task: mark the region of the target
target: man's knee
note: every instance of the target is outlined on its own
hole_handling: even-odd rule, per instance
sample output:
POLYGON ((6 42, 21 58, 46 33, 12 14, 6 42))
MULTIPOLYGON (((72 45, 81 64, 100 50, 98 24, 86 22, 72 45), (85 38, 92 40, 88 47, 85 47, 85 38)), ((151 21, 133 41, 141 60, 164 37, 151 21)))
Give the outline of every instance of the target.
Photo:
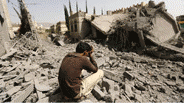
POLYGON ((103 78, 104 76, 104 71, 99 69, 97 72, 100 76, 100 78, 103 78))

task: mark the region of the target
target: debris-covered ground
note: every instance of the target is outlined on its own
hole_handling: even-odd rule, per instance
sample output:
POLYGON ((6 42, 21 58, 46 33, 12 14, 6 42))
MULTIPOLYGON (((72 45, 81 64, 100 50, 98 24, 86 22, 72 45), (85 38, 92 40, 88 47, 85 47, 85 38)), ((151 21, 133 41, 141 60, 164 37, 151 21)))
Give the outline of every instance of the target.
MULTIPOLYGON (((94 47, 95 53, 94 51, 93 55, 98 64, 99 68, 104 70, 105 76, 101 82, 96 86, 92 92, 83 102, 105 102, 103 101, 110 102, 184 102, 184 63, 150 57, 145 55, 139 55, 133 52, 116 52, 113 50, 109 50, 107 45, 103 46, 99 44, 92 40, 84 40, 94 47)), ((57 46, 51 42, 46 40, 39 40, 39 43, 24 36, 22 38, 14 42, 10 52, 1 57, 0 62, 0 101, 3 102, 62 102, 60 94, 57 90, 58 84, 58 73, 59 67, 65 55, 69 52, 75 52, 75 50, 77 43, 71 44, 66 44, 61 46, 57 46)))

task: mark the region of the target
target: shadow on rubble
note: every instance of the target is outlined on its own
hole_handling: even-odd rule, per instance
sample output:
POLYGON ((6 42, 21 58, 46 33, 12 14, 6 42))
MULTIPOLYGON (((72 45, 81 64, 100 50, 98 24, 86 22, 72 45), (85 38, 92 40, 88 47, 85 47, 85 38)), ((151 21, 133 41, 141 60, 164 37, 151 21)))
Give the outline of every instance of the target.
POLYGON ((65 100, 64 97, 61 92, 59 88, 56 88, 54 92, 49 95, 49 102, 77 102, 77 100, 65 100))
POLYGON ((68 101, 64 100, 61 94, 62 93, 58 93, 56 94, 50 95, 49 98, 49 102, 66 102, 68 101))

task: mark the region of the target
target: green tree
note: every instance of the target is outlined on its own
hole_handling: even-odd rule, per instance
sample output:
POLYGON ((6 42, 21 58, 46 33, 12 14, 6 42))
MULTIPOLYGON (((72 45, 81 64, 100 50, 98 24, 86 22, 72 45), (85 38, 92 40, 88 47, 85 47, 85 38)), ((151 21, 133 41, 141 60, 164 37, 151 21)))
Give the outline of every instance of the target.
POLYGON ((68 11, 66 5, 64 5, 64 9, 65 17, 66 25, 69 31, 69 18, 68 11))

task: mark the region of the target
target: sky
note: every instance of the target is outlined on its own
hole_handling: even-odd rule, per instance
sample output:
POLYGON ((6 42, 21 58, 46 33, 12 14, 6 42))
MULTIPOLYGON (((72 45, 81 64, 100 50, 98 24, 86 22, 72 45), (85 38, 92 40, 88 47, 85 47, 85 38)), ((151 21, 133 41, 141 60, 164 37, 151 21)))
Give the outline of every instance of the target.
MULTIPOLYGON (((69 0, 25 0, 25 2, 27 5, 27 7, 30 12, 32 16, 32 19, 38 23, 45 22, 51 23, 55 24, 60 21, 65 21, 64 10, 63 4, 64 5, 66 5, 69 12, 69 0)), ((88 12, 89 14, 93 14, 93 9, 95 6, 96 12, 96 14, 101 14, 101 9, 103 9, 105 15, 107 10, 114 10, 119 9, 123 7, 125 8, 128 7, 133 6, 133 4, 139 4, 142 2, 148 3, 150 1, 148 0, 87 0, 88 8, 88 12)), ((184 15, 184 0, 154 0, 156 4, 162 1, 164 1, 166 5, 166 9, 167 9, 169 13, 175 17, 179 15, 184 15)), ((19 12, 18 4, 17 0, 9 0, 10 1, 8 4, 8 0, 7 0, 7 3, 10 16, 12 22, 15 23, 20 23, 20 21, 16 13, 13 8, 14 6, 19 12)), ((71 2, 73 12, 76 12, 76 1, 78 2, 78 4, 79 10, 84 11, 86 10, 86 3, 85 5, 86 0, 75 0, 70 0, 71 2)))

